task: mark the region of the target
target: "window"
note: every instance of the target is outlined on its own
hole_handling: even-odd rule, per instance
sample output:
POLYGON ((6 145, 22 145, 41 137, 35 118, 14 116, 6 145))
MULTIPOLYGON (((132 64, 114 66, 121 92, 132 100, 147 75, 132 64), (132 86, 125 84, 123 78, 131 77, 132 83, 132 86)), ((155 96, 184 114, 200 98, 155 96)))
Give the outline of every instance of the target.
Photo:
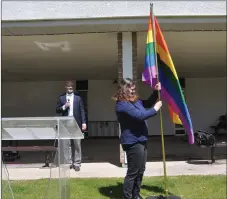
POLYGON ((88 91, 88 80, 84 80, 80 81, 76 81, 76 90, 79 91, 88 91))
POLYGON ((79 94, 80 97, 82 98, 83 102, 86 115, 86 119, 88 122, 88 102, 87 98, 88 94, 88 80, 83 80, 85 81, 76 81, 76 89, 79 94))

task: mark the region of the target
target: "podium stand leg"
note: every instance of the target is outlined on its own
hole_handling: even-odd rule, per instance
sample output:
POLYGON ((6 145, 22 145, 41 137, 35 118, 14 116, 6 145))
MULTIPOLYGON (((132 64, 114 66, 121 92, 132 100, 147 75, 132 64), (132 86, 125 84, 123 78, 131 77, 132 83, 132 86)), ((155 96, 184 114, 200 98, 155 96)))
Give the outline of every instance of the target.
POLYGON ((59 195, 59 199, 70 199, 70 184, 68 176, 67 178, 68 174, 68 165, 67 168, 63 168, 62 166, 61 170, 61 174, 62 174, 66 177, 60 178, 59 179, 59 185, 60 187, 59 186, 60 190, 59 188, 60 193, 59 195))
POLYGON ((70 140, 60 140, 59 138, 58 143, 58 157, 59 175, 59 199, 70 199, 70 186, 69 182, 70 176, 70 140))

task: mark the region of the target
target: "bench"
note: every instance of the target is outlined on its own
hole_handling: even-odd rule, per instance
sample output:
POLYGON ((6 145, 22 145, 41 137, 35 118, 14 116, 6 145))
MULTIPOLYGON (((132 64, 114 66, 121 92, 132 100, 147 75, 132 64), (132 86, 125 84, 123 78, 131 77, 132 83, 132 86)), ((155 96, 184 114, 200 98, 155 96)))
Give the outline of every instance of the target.
POLYGON ((226 147, 227 145, 227 143, 223 141, 224 142, 217 142, 214 144, 215 145, 211 147, 211 163, 215 163, 215 159, 216 161, 215 156, 215 148, 219 148, 226 147))
POLYGON ((199 146, 202 148, 209 148, 210 150, 210 156, 211 164, 215 163, 216 160, 215 155, 215 148, 219 148, 226 147, 227 146, 227 142, 223 141, 219 141, 217 142, 212 146, 208 147, 204 145, 199 146))
POLYGON ((42 167, 49 167, 50 161, 50 156, 48 152, 48 151, 52 151, 53 152, 57 151, 57 147, 53 146, 5 146, 7 147, 2 147, 2 151, 4 152, 9 151, 30 151, 34 152, 37 151, 41 152, 39 151, 44 151, 45 153, 45 165, 42 167))

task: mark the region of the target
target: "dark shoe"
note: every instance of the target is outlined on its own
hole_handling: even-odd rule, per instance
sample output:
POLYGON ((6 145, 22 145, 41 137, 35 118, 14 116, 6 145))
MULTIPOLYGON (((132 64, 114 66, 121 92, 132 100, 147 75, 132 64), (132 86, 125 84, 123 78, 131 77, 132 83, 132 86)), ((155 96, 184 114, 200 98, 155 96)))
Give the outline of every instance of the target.
POLYGON ((45 163, 45 165, 41 167, 44 167, 42 168, 50 167, 49 163, 45 163))
POLYGON ((74 165, 70 165, 70 169, 73 169, 74 167, 74 165))
POLYGON ((75 166, 74 164, 74 170, 76 171, 80 171, 80 167, 79 166, 75 166))

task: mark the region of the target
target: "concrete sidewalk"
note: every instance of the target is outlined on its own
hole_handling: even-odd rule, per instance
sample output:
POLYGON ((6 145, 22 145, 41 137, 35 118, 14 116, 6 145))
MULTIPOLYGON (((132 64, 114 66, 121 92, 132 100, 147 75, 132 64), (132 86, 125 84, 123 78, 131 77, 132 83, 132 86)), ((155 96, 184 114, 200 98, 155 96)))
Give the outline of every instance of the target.
MULTIPOLYGON (((190 175, 226 175, 226 160, 218 160, 215 164, 211 165, 204 162, 198 161, 193 163, 188 163, 184 161, 172 161, 167 162, 167 176, 190 175)), ((95 178, 124 177, 126 173, 127 168, 121 168, 109 163, 83 163, 82 167, 80 172, 75 172, 74 170, 70 170, 66 175, 70 176, 72 178, 95 178)), ((50 169, 48 168, 41 168, 42 164, 34 164, 32 165, 6 165, 9 173, 10 180, 33 180, 47 178, 51 177, 53 178, 57 178, 59 169, 55 168, 50 169)), ((163 176, 163 162, 148 162, 147 167, 145 172, 145 176, 163 176)), ((2 178, 4 179, 4 174, 2 174, 2 178)))

